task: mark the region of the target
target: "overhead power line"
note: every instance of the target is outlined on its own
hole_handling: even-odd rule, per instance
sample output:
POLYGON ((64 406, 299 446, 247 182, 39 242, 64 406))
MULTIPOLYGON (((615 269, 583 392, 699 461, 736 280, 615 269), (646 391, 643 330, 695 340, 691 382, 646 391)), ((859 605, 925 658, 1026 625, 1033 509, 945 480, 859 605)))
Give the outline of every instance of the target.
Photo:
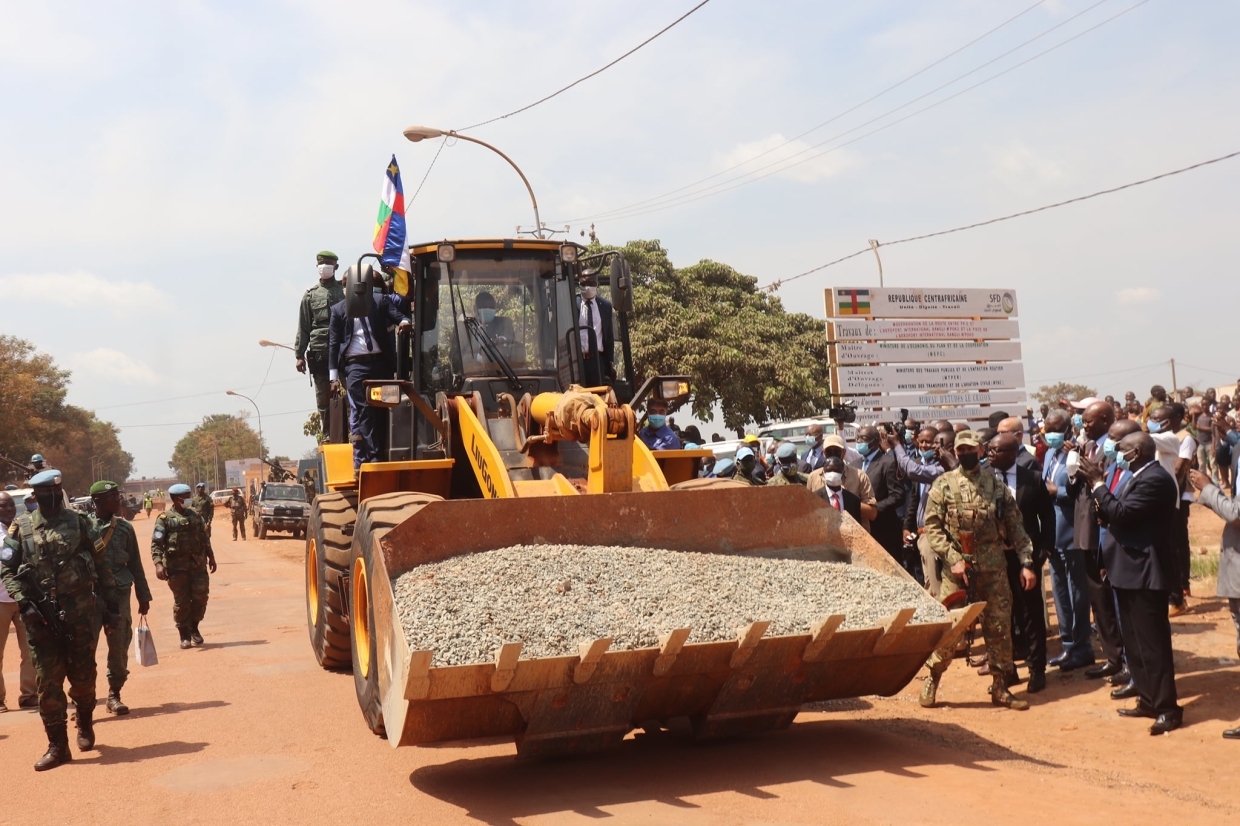
MULTIPOLYGON (((96 411, 155 404, 224 394, 227 389, 239 389, 235 386, 231 388, 222 389, 200 393, 171 397, 167 397, 136 402, 124 403, 91 408, 96 411)), ((304 379, 295 378, 269 383, 273 385, 286 384, 299 381, 304 381, 304 379)), ((242 386, 240 389, 250 389, 258 386, 242 386)))
POLYGON ((1062 376, 1049 379, 1033 380, 1026 382, 1026 386, 1040 385, 1086 378, 1091 378, 1107 376, 1114 376, 1124 374, 1137 374, 1157 368, 1167 368, 1168 361, 1161 361, 1151 364, 1137 367, 1087 374, 1082 374, 1070 376, 1062 376))
MULTIPOLYGON (((594 215, 568 219, 569 222, 606 217, 654 202, 662 201, 678 193, 695 188, 722 175, 750 164, 763 157, 779 150, 884 96, 998 31, 1043 4, 1046 0, 1040 0, 1019 13, 911 74, 862 101, 781 143, 741 162, 732 165, 691 183, 652 197, 594 215)), ((1070 18, 1057 25, 1063 25, 1075 18, 1070 18)), ((971 71, 975 71, 989 64, 984 64, 971 71)), ((1027 45, 1030 40, 1015 48, 1027 45)), ((1044 36, 1050 29, 1037 37, 1044 36)), ((952 81, 960 79, 963 75, 952 81)))
MULTIPOLYGON (((178 426, 197 426, 203 423, 202 419, 192 421, 178 422, 150 423, 125 425, 113 425, 119 429, 153 428, 157 427, 178 426)), ((309 415, 310 410, 298 410, 271 414, 266 414, 264 418, 272 418, 290 415, 309 415)))
POLYGON ((531 103, 507 113, 455 130, 459 132, 471 130, 512 116, 528 110, 553 98, 612 67, 650 43, 674 27, 707 4, 710 0, 702 0, 675 20, 631 49, 600 68, 580 78, 552 93, 531 103))
MULTIPOLYGON (((923 240, 982 227, 1030 215, 1121 191, 1184 173, 1240 156, 1240 151, 1235 151, 1224 155, 1132 182, 1054 203, 982 221, 878 244, 883 247, 923 240)), ((789 277, 772 282, 763 288, 774 293, 784 284, 823 270, 834 265, 871 251, 868 245, 866 248, 789 277)))
MULTIPOLYGON (((1091 10, 1107 0, 1099 0, 1091 6, 999 56, 919 96, 858 125, 787 157, 762 166, 736 177, 646 208, 627 211, 621 210, 609 215, 586 216, 591 220, 617 220, 636 217, 688 204, 751 184, 830 154, 888 129, 938 107, 991 82, 1052 52, 1136 9, 1150 0, 1143 0, 1048 48, 948 96, 842 143, 827 147, 830 143, 878 121, 949 86, 1040 38, 1091 10), (822 150, 791 163, 787 162, 818 149, 822 150), (760 175, 765 170, 772 170, 760 175)), ((585 218, 567 220, 568 223, 585 218)))

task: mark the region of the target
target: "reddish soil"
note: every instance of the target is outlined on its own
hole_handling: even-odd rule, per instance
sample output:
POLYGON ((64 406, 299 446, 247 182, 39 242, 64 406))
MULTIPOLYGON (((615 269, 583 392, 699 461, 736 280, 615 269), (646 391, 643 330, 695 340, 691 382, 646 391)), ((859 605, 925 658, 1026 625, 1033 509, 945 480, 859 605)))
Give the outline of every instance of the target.
MULTIPOLYGON (((986 702, 985 680, 957 661, 943 683, 944 707, 923 711, 916 702, 916 683, 894 698, 865 697, 802 714, 788 731, 724 743, 694 744, 678 733, 633 736, 612 752, 590 758, 539 763, 517 762, 511 742, 396 749, 367 732, 357 711, 351 676, 318 670, 306 639, 301 543, 285 539, 233 543, 222 535, 216 542, 220 564, 203 628, 207 647, 183 652, 176 647, 169 593, 158 581, 151 622, 162 659, 155 668, 134 668, 124 696, 134 711, 126 718, 100 713, 97 751, 74 755, 74 763, 40 775, 30 767, 46 746, 37 715, 26 710, 0 714, 0 774, 9 793, 0 821, 16 823, 423 823, 562 824, 566 823, 799 824, 941 823, 976 824, 1043 819, 1057 823, 1235 823, 1240 815, 1240 787, 1233 771, 1240 745, 1219 736, 1240 717, 1240 675, 1231 623, 1210 582, 1195 583, 1191 612, 1174 620, 1178 678, 1187 727, 1166 736, 1151 738, 1142 722, 1118 718, 1105 686, 1076 674, 1054 676, 1026 713, 995 709, 986 702)), ((1193 517, 1195 544, 1217 548, 1219 524, 1207 513, 1193 517)), ((11 641, 3 663, 15 705, 17 654, 11 641)), ((152 523, 141 518, 135 524, 145 549, 152 523)))

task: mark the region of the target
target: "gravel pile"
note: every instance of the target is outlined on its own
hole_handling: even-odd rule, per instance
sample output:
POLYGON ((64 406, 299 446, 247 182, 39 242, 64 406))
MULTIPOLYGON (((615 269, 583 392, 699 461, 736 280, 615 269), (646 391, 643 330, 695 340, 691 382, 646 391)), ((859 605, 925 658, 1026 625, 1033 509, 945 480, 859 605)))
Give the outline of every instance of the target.
POLYGON ((394 589, 397 609, 411 650, 432 650, 434 666, 492 662, 497 648, 507 642, 523 642, 522 658, 577 655, 579 642, 612 636, 612 651, 658 646, 657 635, 677 628, 690 627, 689 643, 735 639, 736 628, 757 620, 771 620, 767 636, 808 632, 811 623, 832 614, 846 614, 843 630, 873 626, 898 608, 917 607, 912 623, 946 620, 946 610, 913 583, 853 565, 817 561, 747 557, 602 546, 539 545, 514 547, 458 557, 417 567, 397 578, 394 589))

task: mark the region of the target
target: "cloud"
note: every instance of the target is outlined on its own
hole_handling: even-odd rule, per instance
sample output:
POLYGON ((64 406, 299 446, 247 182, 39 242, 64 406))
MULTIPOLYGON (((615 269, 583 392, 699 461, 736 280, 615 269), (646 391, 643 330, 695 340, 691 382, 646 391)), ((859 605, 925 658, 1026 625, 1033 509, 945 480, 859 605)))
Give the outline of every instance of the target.
POLYGON ((83 307, 105 307, 116 310, 145 310, 169 307, 169 298, 163 291, 148 282, 110 281, 87 271, 78 270, 65 273, 31 273, 0 275, 0 293, 5 294, 10 302, 22 300, 42 301, 53 307, 62 307, 68 304, 83 307))
POLYGON ((1064 171, 1058 164, 1039 155, 1025 144, 1017 142, 1004 149, 989 149, 991 173, 999 181, 1016 190, 1035 190, 1064 179, 1064 171))
POLYGON ((761 169, 784 160, 797 164, 775 173, 777 177, 802 183, 811 183, 835 176, 856 164, 857 156, 845 150, 836 150, 818 156, 824 149, 810 149, 812 145, 800 140, 788 141, 781 133, 775 133, 758 141, 740 144, 726 154, 716 154, 714 161, 715 169, 720 171, 750 161, 757 161, 734 173, 739 174, 761 170, 758 175, 770 174, 775 168, 761 169))
POLYGON ((1118 298, 1121 305, 1139 305, 1152 304, 1160 298, 1161 293, 1158 289, 1149 287, 1122 288, 1118 294, 1118 298))
POLYGON ((97 348, 86 352, 75 353, 69 357, 69 363, 75 371, 89 372, 94 377, 130 385, 155 385, 161 383, 160 377, 146 364, 136 360, 119 351, 108 348, 97 348))

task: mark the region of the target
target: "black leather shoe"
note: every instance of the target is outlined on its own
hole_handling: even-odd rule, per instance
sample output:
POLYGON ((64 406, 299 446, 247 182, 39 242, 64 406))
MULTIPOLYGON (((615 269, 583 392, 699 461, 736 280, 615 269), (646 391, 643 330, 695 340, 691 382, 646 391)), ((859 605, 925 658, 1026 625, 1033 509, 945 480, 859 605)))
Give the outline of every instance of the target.
POLYGON ((1046 687, 1046 676, 1044 671, 1031 671, 1026 690, 1030 694, 1042 692, 1046 687))
POLYGON ((1126 668, 1124 668, 1116 674, 1110 677, 1108 681, 1111 685, 1122 686, 1127 684, 1133 680, 1130 671, 1126 668))
POLYGON ((1067 654, 1061 654, 1051 658, 1048 661, 1048 665, 1053 666, 1058 666, 1067 660, 1067 654))
POLYGON ((1130 718, 1144 718, 1157 719, 1160 715, 1152 708, 1139 703, 1135 708, 1118 708, 1116 713, 1120 716, 1130 718))
POLYGON ((1222 735, 1226 739, 1235 739, 1240 740, 1240 727, 1229 729, 1230 730, 1225 730, 1222 735))
POLYGON ((1059 670, 1067 672, 1093 665, 1095 661, 1093 657, 1088 658, 1072 659, 1066 659, 1058 664, 1059 670))
POLYGON ((1111 662, 1107 662, 1102 665, 1087 669, 1084 673, 1084 676, 1089 679, 1100 679, 1112 676, 1119 673, 1122 669, 1121 666, 1111 662))
POLYGON ((1121 700, 1139 697, 1139 692, 1134 682, 1130 682, 1124 686, 1111 691, 1111 698, 1115 700, 1121 700))
POLYGON ((1157 735, 1164 734, 1179 728, 1182 724, 1183 718, 1182 711, 1160 713, 1150 728, 1150 735, 1157 735))

